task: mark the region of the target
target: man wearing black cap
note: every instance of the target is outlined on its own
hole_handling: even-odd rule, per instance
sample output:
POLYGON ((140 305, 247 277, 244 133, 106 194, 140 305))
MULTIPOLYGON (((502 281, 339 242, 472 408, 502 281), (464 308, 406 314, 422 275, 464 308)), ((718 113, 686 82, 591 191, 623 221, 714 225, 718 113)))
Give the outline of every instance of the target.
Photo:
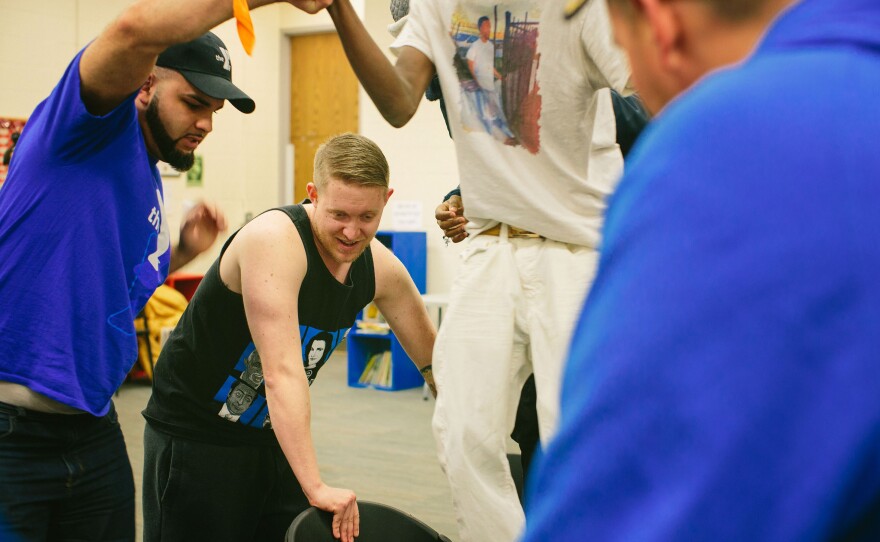
MULTIPOLYGON (((181 171, 191 167, 195 150, 212 129, 212 116, 228 99, 240 112, 251 113, 255 102, 232 84, 229 53, 221 40, 206 31, 233 16, 229 0, 143 0, 133 3, 71 62, 55 89, 34 111, 16 146, 16 160, 0 195, 0 434, 0 521, 26 540, 134 540, 134 491, 132 473, 111 398, 137 357, 133 319, 167 274, 210 246, 225 225, 222 216, 201 204, 186 216, 173 255, 156 161, 163 160, 181 171)), ((268 0, 251 0, 251 7, 272 3, 268 0)))

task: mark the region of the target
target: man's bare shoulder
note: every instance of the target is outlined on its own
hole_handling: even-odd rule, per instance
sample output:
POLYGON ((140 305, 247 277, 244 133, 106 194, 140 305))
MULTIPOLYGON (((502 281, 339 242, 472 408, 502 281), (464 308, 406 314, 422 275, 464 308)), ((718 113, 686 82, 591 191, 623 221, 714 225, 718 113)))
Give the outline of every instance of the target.
POLYGON ((227 249, 221 260, 220 267, 221 276, 226 284, 235 291, 240 291, 241 270, 245 268, 270 267, 280 272, 285 268, 298 269, 297 274, 304 274, 307 266, 307 262, 304 245, 295 225, 288 215, 280 209, 273 209, 258 215, 239 230, 227 249))

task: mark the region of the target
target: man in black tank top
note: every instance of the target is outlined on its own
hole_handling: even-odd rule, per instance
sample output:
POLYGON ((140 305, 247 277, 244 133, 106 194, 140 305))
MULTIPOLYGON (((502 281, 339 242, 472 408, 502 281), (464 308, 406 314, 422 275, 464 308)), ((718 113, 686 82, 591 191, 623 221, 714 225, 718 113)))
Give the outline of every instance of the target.
POLYGON ((403 264, 374 237, 385 205, 391 193, 387 160, 373 141, 351 133, 329 139, 316 153, 314 182, 307 185, 311 203, 266 211, 232 235, 202 281, 184 315, 166 343, 155 368, 153 394, 145 410, 144 535, 145 542, 181 540, 281 540, 294 517, 310 505, 333 512, 334 535, 348 542, 359 533, 356 498, 352 490, 329 487, 321 480, 310 432, 309 385, 364 307, 373 300, 433 390, 430 366, 435 332, 418 291, 403 264))

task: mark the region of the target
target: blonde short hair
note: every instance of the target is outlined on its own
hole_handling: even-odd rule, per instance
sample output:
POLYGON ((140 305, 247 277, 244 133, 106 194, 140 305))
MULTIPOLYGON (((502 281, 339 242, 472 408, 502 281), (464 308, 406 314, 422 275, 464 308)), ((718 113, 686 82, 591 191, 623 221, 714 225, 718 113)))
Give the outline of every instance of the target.
POLYGON ((390 174, 388 163, 383 153, 375 143, 366 137, 352 133, 344 133, 330 138, 319 147, 316 153, 314 163, 314 183, 320 188, 326 185, 330 178, 368 186, 388 187, 390 174))

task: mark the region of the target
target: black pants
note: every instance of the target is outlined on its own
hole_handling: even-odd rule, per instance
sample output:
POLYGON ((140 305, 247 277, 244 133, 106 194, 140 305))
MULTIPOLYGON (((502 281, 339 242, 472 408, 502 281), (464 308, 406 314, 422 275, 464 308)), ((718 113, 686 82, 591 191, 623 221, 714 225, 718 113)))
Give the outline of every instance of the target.
POLYGON ((154 429, 147 422, 144 438, 143 508, 144 514, 144 542, 168 542, 202 540, 238 542, 282 540, 293 519, 310 505, 279 446, 215 445, 171 436, 154 429))
POLYGON ((49 414, 0 403, 0 526, 0 539, 6 540, 9 531, 18 536, 12 540, 33 541, 76 541, 91 540, 131 542, 135 539, 134 481, 122 433, 112 404, 109 412, 101 418, 87 414, 49 414))
POLYGON ((520 446, 524 485, 528 480, 528 473, 531 461, 539 445, 539 431, 536 404, 537 399, 534 375, 530 375, 523 386, 516 415, 515 424, 511 437, 520 446))

